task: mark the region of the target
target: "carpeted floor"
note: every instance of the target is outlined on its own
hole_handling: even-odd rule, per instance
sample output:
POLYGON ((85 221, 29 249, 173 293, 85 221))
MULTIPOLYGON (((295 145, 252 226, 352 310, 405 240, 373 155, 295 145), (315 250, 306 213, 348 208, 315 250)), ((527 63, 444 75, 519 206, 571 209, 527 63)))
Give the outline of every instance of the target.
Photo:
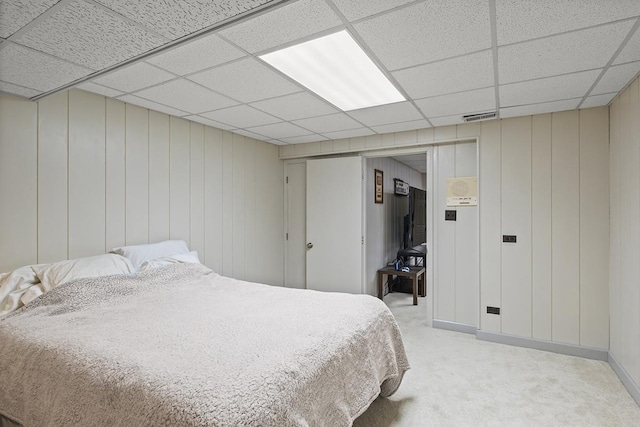
POLYGON ((419 306, 411 306, 411 295, 395 293, 385 296, 385 301, 395 315, 401 330, 411 366, 397 392, 389 398, 378 398, 353 425, 358 427, 397 426, 640 426, 640 408, 631 397, 609 365, 605 362, 476 340, 474 335, 435 329, 426 326, 425 298, 419 298, 419 306))

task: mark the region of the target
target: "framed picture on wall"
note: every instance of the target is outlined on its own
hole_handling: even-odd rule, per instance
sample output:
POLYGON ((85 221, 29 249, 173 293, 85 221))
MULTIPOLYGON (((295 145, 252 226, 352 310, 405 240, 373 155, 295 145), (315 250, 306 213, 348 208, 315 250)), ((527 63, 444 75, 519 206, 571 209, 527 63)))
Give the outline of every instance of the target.
POLYGON ((374 199, 375 203, 383 203, 383 171, 375 169, 374 176, 374 190, 375 188, 374 199))

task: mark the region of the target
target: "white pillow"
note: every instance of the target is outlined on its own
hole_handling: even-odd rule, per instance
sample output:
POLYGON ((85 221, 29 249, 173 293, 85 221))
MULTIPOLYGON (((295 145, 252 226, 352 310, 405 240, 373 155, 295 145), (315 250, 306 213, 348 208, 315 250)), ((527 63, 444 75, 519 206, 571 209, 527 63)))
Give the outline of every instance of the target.
POLYGON ((146 261, 178 254, 188 253, 189 249, 186 242, 183 240, 168 240, 158 243, 137 245, 118 247, 111 250, 112 253, 118 254, 124 256, 130 260, 135 269, 139 269, 142 264, 146 261))
POLYGON ((112 275, 119 274, 128 274, 135 271, 129 260, 122 256, 115 254, 107 254, 95 256, 63 261, 51 265, 37 273, 42 283, 42 289, 46 292, 64 283, 77 279, 112 275))
POLYGON ((0 274, 0 316, 7 314, 20 308, 24 303, 22 300, 23 295, 32 287, 40 283, 36 273, 36 268, 38 270, 47 266, 46 264, 39 264, 41 265, 26 266, 13 270, 12 272, 0 274))
POLYGON ((157 258, 152 260, 144 261, 140 267, 140 271, 144 271, 156 268, 158 268, 178 263, 193 263, 200 264, 200 262, 197 251, 192 251, 187 253, 181 254, 177 254, 170 256, 157 258))

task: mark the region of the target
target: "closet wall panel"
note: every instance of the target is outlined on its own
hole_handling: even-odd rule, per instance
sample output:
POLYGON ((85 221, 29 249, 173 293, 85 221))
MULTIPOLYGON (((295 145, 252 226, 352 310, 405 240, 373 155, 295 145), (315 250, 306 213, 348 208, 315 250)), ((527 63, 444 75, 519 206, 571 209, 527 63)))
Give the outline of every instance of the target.
POLYGON ((126 117, 126 103, 112 99, 106 98, 106 128, 105 143, 106 168, 105 172, 106 190, 105 201, 106 205, 105 226, 105 252, 115 247, 126 245, 126 129, 125 125, 126 117))
POLYGON ((81 91, 70 91, 69 96, 69 212, 69 247, 68 254, 69 258, 97 255, 105 252, 106 208, 105 198, 106 194, 105 162, 105 129, 106 105, 105 98, 81 91))
POLYGON ((126 104, 126 111, 126 215, 126 245, 147 244, 149 240, 149 131, 149 110, 137 106, 126 104))
POLYGON ((67 224, 67 182, 68 98, 68 92, 63 92, 45 98, 38 105, 38 240, 38 262, 45 263, 67 258, 67 237, 68 233, 67 224))
POLYGON ((26 102, 17 98, 0 95, 0 199, 11 202, 10 206, 0 210, 0 271, 4 272, 16 266, 36 263, 38 254, 37 229, 38 224, 37 211, 37 175, 38 111, 37 104, 26 102))

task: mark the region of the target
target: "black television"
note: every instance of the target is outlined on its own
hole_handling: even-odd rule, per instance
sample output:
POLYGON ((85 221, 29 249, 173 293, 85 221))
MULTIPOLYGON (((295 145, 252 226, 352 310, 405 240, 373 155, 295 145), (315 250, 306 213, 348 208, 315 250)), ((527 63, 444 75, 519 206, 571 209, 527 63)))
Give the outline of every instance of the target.
POLYGON ((400 196, 397 201, 399 217, 402 235, 401 236, 401 245, 400 250, 412 249, 417 247, 426 243, 426 191, 413 187, 409 187, 408 195, 404 197, 400 196))

